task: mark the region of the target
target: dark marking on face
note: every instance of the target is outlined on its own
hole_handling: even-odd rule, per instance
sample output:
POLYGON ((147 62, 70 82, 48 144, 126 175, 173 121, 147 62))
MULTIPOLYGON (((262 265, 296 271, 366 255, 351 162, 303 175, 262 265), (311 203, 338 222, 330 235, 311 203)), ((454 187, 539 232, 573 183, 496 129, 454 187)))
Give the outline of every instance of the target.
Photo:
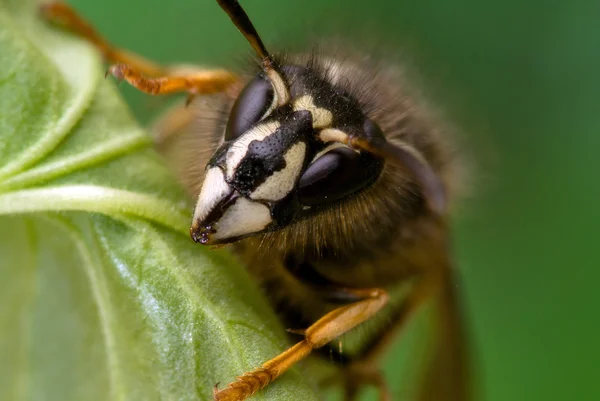
POLYGON ((293 145, 299 142, 307 142, 309 136, 314 136, 312 125, 312 114, 307 111, 292 112, 277 130, 261 141, 255 140, 249 144, 247 153, 236 167, 231 186, 244 196, 248 196, 275 172, 282 170, 286 167, 284 156, 293 145))

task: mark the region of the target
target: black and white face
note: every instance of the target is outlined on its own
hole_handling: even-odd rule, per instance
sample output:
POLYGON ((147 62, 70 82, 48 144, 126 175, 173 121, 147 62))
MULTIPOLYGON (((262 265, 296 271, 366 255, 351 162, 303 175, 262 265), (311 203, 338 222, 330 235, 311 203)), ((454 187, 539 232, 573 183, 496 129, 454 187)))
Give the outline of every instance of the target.
POLYGON ((357 151, 323 133, 340 132, 344 134, 363 137, 384 136, 377 124, 365 117, 357 101, 327 80, 317 71, 301 66, 284 66, 275 81, 260 72, 243 90, 232 108, 224 135, 224 140, 207 165, 205 178, 198 198, 191 230, 193 239, 204 244, 219 244, 233 242, 247 236, 283 227, 310 213, 313 208, 322 208, 358 191, 374 182, 382 171, 383 160, 365 151, 357 151), (277 85, 285 85, 284 89, 289 98, 282 101, 277 85))

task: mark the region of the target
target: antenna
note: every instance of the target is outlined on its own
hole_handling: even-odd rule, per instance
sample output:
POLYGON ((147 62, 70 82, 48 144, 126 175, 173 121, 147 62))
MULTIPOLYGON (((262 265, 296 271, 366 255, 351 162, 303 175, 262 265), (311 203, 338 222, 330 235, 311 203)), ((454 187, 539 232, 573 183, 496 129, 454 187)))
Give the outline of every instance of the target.
POLYGON ((246 39, 257 54, 261 58, 263 71, 271 81, 273 85, 278 105, 281 106, 289 102, 290 96, 288 89, 276 64, 264 45, 259 35, 248 16, 237 0, 217 0, 218 4, 227 14, 238 29, 246 39))

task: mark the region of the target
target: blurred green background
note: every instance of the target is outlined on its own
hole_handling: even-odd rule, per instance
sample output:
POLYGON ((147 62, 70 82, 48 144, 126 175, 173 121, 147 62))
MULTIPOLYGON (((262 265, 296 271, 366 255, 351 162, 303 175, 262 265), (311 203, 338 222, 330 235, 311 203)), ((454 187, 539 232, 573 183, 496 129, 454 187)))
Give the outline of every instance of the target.
MULTIPOLYGON (((260 0, 243 2, 267 45, 320 32, 336 32, 343 37, 361 36, 364 41, 395 43, 406 52, 412 65, 428 84, 427 90, 466 132, 466 142, 476 162, 473 192, 456 221, 455 239, 474 344, 478 351, 478 372, 485 401, 527 401, 600 400, 600 355, 600 299, 597 288, 600 281, 600 258, 596 248, 600 233, 600 165, 597 154, 600 148, 600 1, 452 1, 319 0, 289 1, 260 0)), ((213 0, 173 0, 169 2, 144 0, 72 0, 68 1, 89 18, 113 42, 162 62, 180 61, 227 66, 249 54, 248 47, 213 0)), ((122 89, 139 119, 147 123, 161 108, 161 102, 139 95, 122 84, 122 89)), ((395 357, 388 357, 388 372, 394 371, 395 357)))

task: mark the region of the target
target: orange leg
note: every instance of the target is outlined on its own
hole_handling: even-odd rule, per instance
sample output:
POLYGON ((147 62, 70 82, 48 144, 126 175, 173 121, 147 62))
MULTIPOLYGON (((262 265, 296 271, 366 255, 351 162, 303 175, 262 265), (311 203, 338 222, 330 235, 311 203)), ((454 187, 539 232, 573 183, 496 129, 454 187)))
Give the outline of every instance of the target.
POLYGON ((353 294, 363 299, 360 301, 340 307, 328 313, 304 331, 304 339, 279 355, 263 364, 260 368, 242 375, 222 390, 215 389, 214 401, 240 401, 244 400, 263 388, 282 374, 295 364, 309 355, 313 350, 323 346, 343 334, 371 318, 387 304, 389 298, 386 292, 380 289, 372 289, 368 290, 348 290, 353 294))
POLYGON ((229 71, 223 70, 208 70, 188 68, 164 67, 144 58, 113 46, 107 41, 82 17, 68 5, 59 1, 55 1, 43 5, 41 9, 42 15, 48 20, 64 27, 80 36, 94 45, 102 54, 108 63, 114 64, 107 70, 118 79, 123 79, 139 90, 152 95, 157 95, 181 92, 187 92, 190 96, 188 103, 192 96, 202 94, 211 94, 223 92, 233 95, 239 90, 238 77, 229 71))
POLYGON ((181 76, 165 76, 153 78, 144 76, 139 70, 127 64, 118 64, 110 67, 108 71, 119 80, 124 79, 134 87, 143 92, 153 95, 169 94, 180 92, 187 92, 191 95, 220 93, 225 91, 238 81, 237 77, 233 74, 225 70, 205 70, 193 71, 181 76))
POLYGON ((143 58, 113 46, 100 35, 90 24, 68 5, 59 1, 54 1, 42 5, 41 10, 42 16, 49 21, 65 28, 73 32, 94 45, 102 54, 108 63, 115 64, 126 64, 134 66, 139 71, 144 74, 152 76, 158 76, 166 74, 166 69, 159 65, 143 58))
POLYGON ((388 401, 392 398, 378 368, 381 357, 393 338, 397 337, 420 306, 427 302, 432 302, 435 331, 434 343, 430 345, 433 356, 427 362, 414 399, 418 401, 468 401, 473 399, 469 370, 470 366, 467 356, 466 341, 455 288, 456 284, 449 268, 443 268, 433 276, 422 277, 400 306, 394 309, 388 317, 391 323, 378 335, 374 336, 372 341, 363 345, 363 349, 360 354, 342 362, 345 366, 340 373, 325 380, 322 385, 327 386, 341 382, 344 388, 346 401, 353 401, 363 385, 371 385, 377 387, 379 391, 380 401, 388 401))
POLYGON ((340 372, 326 378, 321 383, 321 387, 329 387, 335 385, 341 385, 344 390, 344 401, 355 401, 363 386, 368 385, 377 388, 380 401, 391 401, 391 394, 379 366, 380 360, 384 352, 407 324, 420 306, 428 299, 433 289, 433 281, 420 278, 399 307, 394 308, 388 318, 390 322, 371 342, 364 345, 362 351, 350 359, 345 359, 341 352, 334 352, 343 366, 340 372))

